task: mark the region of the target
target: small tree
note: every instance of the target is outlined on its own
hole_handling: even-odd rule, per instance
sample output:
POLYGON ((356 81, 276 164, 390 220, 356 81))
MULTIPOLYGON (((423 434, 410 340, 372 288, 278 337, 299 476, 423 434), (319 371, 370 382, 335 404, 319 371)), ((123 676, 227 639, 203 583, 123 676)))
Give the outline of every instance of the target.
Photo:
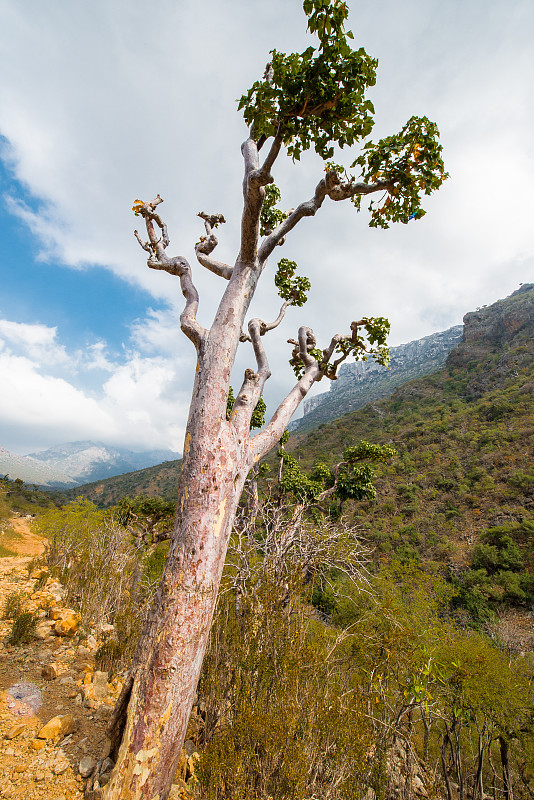
POLYGON ((327 200, 350 200, 359 212, 362 196, 371 194, 370 226, 387 228, 391 222, 418 219, 424 214, 419 198, 438 188, 446 177, 436 125, 426 118, 412 117, 399 133, 373 143, 367 140, 373 125, 373 105, 364 93, 374 84, 377 62, 362 49, 351 49, 352 32, 345 30, 348 6, 339 0, 304 0, 309 32, 317 36, 319 44, 300 53, 286 54, 273 50, 263 77, 238 102, 250 131, 242 147, 244 170, 240 249, 233 267, 211 256, 218 242, 215 231, 225 220, 221 214, 200 213, 206 232, 195 247, 198 263, 228 282, 210 330, 197 321, 198 296, 188 261, 182 256, 168 256, 168 230, 159 211, 161 196, 149 202, 135 201, 134 211, 146 223, 147 242, 136 232, 137 239, 148 255, 148 266, 178 276, 185 303, 180 326, 197 351, 197 367, 185 439, 175 527, 164 572, 154 604, 110 724, 111 754, 118 762, 102 796, 107 799, 167 798, 185 732, 203 657, 236 508, 248 473, 281 437, 293 413, 314 383, 324 377, 335 379, 338 365, 350 356, 387 362, 386 336, 390 327, 386 319, 364 317, 351 323, 348 333, 336 333, 321 350, 310 327, 301 327, 292 342, 291 362, 299 379, 262 430, 251 437, 251 419, 270 373, 262 337, 280 324, 289 305, 303 306, 310 284, 307 278, 296 275, 296 263, 282 258, 274 278, 283 302, 277 320, 250 319, 246 333, 243 327, 247 310, 271 254, 305 217, 313 217, 327 200), (272 171, 283 147, 294 162, 312 146, 325 163, 325 172, 310 198, 286 213, 279 208, 280 193, 273 181, 272 171), (228 419, 227 410, 231 372, 239 342, 251 342, 257 367, 247 370, 228 419), (362 173, 359 181, 332 160, 335 146, 342 148, 360 143, 362 149, 350 167, 362 173))

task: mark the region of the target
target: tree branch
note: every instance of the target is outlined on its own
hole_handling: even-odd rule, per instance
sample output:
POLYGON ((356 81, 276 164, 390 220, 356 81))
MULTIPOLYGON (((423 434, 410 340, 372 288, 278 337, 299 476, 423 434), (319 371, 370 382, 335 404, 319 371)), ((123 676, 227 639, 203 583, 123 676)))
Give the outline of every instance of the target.
POLYGON ((272 448, 281 437, 294 412, 313 384, 322 374, 318 362, 309 352, 316 345, 316 338, 312 330, 307 327, 300 327, 298 334, 298 343, 294 343, 298 349, 298 355, 305 366, 304 374, 279 406, 271 420, 262 431, 253 438, 250 443, 251 464, 255 463, 272 448))
POLYGON ((253 137, 253 131, 242 145, 242 151, 245 164, 245 173, 243 185, 244 204, 241 233, 241 260, 250 263, 255 262, 259 235, 259 220, 264 197, 264 186, 274 181, 270 171, 280 151, 282 143, 282 136, 280 128, 276 134, 266 158, 261 167, 259 165, 259 159, 258 146, 253 137))
POLYGON ((265 383, 271 375, 266 352, 261 338, 268 329, 266 325, 262 320, 255 318, 248 323, 249 338, 253 345, 257 366, 257 373, 250 369, 246 369, 244 380, 235 401, 231 418, 237 430, 248 431, 252 414, 262 394, 265 383))
MULTIPOLYGON (((261 336, 279 326, 283 320, 287 309, 291 303, 290 301, 284 301, 281 307, 278 317, 272 323, 266 323, 262 320, 253 320, 253 322, 258 322, 260 327, 259 330, 261 336)), ((251 342, 253 341, 250 335, 246 334, 242 331, 240 338, 240 342, 251 342)))
POLYGON ((146 264, 151 268, 165 271, 180 278, 180 286, 186 301, 185 307, 180 317, 181 329, 194 344, 198 353, 207 334, 206 330, 198 322, 196 318, 199 300, 198 293, 193 283, 191 269, 187 260, 180 256, 169 258, 165 251, 170 242, 165 224, 155 211, 155 207, 162 202, 162 198, 158 195, 156 199, 150 202, 139 205, 136 213, 144 218, 146 225, 149 241, 143 242, 137 230, 133 232, 141 247, 150 254, 146 264), (162 234, 161 239, 157 235, 154 223, 158 226, 162 234))
POLYGON ((336 171, 329 171, 317 185, 313 198, 300 204, 275 230, 264 239, 258 253, 258 260, 263 264, 275 248, 298 223, 303 217, 314 216, 322 205, 326 196, 335 201, 343 200, 359 194, 368 194, 380 191, 393 189, 394 181, 379 181, 372 184, 350 181, 343 183, 336 171))
POLYGON ((197 216, 201 217, 204 221, 206 236, 201 238, 195 246, 196 257, 200 264, 215 274, 229 280, 233 272, 233 268, 224 263, 211 258, 210 255, 217 245, 218 240, 213 229, 219 224, 226 223, 223 214, 209 215, 203 212, 199 212, 197 216))

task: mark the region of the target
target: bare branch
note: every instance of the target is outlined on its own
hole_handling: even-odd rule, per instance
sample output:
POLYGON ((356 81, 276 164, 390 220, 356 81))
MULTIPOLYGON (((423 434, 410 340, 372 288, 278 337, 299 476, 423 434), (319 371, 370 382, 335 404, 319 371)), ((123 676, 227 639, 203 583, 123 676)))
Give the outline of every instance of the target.
POLYGON ((258 256, 260 263, 264 263, 274 249, 298 223, 303 217, 314 216, 322 205, 326 196, 335 201, 343 200, 359 194, 368 194, 393 188, 394 181, 379 181, 372 184, 368 184, 352 181, 342 182, 337 172, 329 171, 317 185, 313 198, 300 204, 274 231, 265 238, 259 250, 258 256))
POLYGON ((234 403, 232 419, 237 430, 244 428, 244 432, 249 430, 251 416, 261 396, 266 381, 271 375, 267 357, 261 337, 266 332, 264 328, 265 323, 257 318, 251 320, 248 325, 249 337, 252 342, 257 364, 257 373, 247 368, 243 383, 234 403))
POLYGON ((278 317, 274 321, 270 323, 266 323, 261 320, 260 334, 263 335, 267 332, 272 330, 279 326, 283 320, 287 309, 291 305, 290 301, 284 301, 281 307, 278 317))
MULTIPOLYGON (((270 178, 270 172, 279 154, 282 144, 282 134, 281 134, 280 126, 274 138, 271 147, 263 164, 258 172, 258 176, 270 178)), ((272 178, 266 180, 265 183, 269 183, 272 182, 272 178)))
POLYGON ((201 238, 195 246, 196 257, 200 264, 215 274, 228 280, 230 279, 233 269, 225 263, 210 258, 210 254, 214 250, 218 243, 217 237, 213 229, 219 224, 225 223, 225 217, 221 214, 209 215, 203 212, 199 212, 197 216, 201 217, 204 221, 206 236, 201 238))
POLYGON ((264 186, 274 181, 270 171, 280 151, 282 143, 282 137, 280 129, 276 134, 267 156, 260 168, 259 163, 258 145, 254 140, 252 130, 246 142, 241 146, 245 164, 245 173, 243 185, 244 204, 241 233, 241 260, 248 263, 255 263, 259 233, 259 220, 264 197, 264 186))
POLYGON ((180 278, 181 289, 186 301, 185 307, 180 317, 181 328, 199 351, 207 332, 198 322, 196 318, 199 300, 198 293, 193 283, 190 265, 184 257, 178 256, 172 258, 168 257, 165 251, 170 241, 168 237, 166 225, 154 208, 163 201, 159 194, 156 199, 148 203, 140 205, 137 212, 145 220, 149 241, 143 242, 137 230, 134 233, 141 247, 150 254, 146 264, 151 268, 165 271, 180 278), (154 224, 158 226, 162 234, 161 240, 157 235, 154 224))
POLYGON ((271 420, 262 431, 253 438, 250 443, 251 463, 255 463, 272 448, 281 437, 294 412, 302 400, 307 394, 314 382, 323 376, 318 361, 308 352, 316 345, 316 338, 312 330, 306 327, 300 327, 298 334, 298 342, 290 341, 296 345, 298 355, 305 366, 304 374, 276 410, 271 420))

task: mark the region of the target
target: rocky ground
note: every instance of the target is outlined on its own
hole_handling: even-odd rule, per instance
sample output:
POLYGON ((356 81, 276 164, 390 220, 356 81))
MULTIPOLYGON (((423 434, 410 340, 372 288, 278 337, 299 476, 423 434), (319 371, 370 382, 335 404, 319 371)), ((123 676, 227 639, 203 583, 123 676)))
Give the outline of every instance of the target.
MULTIPOLYGON (((80 643, 77 632, 81 617, 75 611, 64 606, 62 588, 35 561, 44 553, 45 541, 31 532, 31 520, 18 517, 11 521, 12 528, 1 536, 0 541, 15 555, 0 558, 0 616, 4 616, 6 601, 23 593, 23 611, 32 611, 40 617, 35 634, 26 644, 9 644, 13 628, 13 619, 0 618, 0 798, 23 798, 27 800, 70 800, 83 797, 87 780, 94 785, 96 760, 105 752, 105 729, 121 685, 118 677, 110 682, 107 673, 96 670, 94 656, 98 643, 92 634, 80 643)), ((190 742, 186 742, 188 752, 183 751, 171 798, 185 798, 190 796, 184 780, 194 781, 194 752, 190 742)), ((104 784, 113 765, 109 760, 100 767, 99 785, 104 784)))

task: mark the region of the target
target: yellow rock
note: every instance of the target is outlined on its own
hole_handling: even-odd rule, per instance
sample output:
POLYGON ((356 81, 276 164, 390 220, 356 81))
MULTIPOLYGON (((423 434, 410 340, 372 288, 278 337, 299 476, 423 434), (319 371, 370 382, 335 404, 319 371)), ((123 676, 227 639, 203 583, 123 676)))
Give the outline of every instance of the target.
POLYGON ((42 749, 45 747, 46 743, 44 740, 40 739, 35 739, 31 741, 30 746, 32 749, 37 751, 42 749))
POLYGON ((73 612, 64 618, 57 621, 54 627, 54 631, 57 635, 64 636, 73 636, 78 629, 81 622, 81 614, 73 612))
POLYGON ((12 739, 18 736, 24 732, 28 728, 28 724, 25 722, 20 722, 12 727, 6 734, 4 738, 12 739))
POLYGON ((77 720, 70 714, 53 717, 36 735, 41 739, 53 739, 59 736, 64 736, 76 730, 77 726, 77 720))

